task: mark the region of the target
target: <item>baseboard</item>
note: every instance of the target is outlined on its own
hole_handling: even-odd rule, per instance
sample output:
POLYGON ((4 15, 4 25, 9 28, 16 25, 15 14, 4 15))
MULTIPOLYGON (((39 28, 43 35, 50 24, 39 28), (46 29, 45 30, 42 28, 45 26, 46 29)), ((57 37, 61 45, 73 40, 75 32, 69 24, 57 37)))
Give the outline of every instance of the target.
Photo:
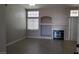
POLYGON ((26 38, 26 36, 23 37, 14 41, 7 44, 5 45, 8 46, 9 46, 16 43, 17 42, 18 42, 26 38))
POLYGON ((0 52, 0 54, 6 54, 6 52, 2 51, 4 52, 0 52))
POLYGON ((42 36, 36 37, 37 36, 33 37, 35 36, 29 36, 26 38, 31 38, 42 39, 53 39, 50 37, 40 37, 42 36))

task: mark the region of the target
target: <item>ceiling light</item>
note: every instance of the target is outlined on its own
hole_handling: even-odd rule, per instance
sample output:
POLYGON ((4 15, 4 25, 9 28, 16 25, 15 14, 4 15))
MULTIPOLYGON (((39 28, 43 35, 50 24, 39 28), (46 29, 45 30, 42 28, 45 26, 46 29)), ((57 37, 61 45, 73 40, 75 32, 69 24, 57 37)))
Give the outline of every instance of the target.
POLYGON ((35 6, 35 4, 33 3, 28 4, 31 6, 35 6))

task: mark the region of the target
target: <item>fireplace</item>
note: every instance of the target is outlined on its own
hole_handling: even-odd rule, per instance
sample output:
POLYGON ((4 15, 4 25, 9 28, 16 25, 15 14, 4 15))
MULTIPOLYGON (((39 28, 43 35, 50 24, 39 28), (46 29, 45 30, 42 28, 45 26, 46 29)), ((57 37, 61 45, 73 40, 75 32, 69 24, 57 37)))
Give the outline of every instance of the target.
POLYGON ((53 30, 53 39, 56 40, 64 40, 64 30, 53 30))

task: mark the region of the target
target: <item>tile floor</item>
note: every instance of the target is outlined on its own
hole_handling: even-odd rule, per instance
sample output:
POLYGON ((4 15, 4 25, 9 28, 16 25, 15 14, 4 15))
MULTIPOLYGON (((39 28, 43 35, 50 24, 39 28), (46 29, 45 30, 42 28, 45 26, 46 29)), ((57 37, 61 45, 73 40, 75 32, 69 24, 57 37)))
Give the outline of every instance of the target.
MULTIPOLYGON (((12 45, 9 46, 7 47, 7 52, 8 54, 62 54, 67 52, 68 53, 69 52, 69 54, 73 53, 75 49, 75 43, 73 48, 71 48, 72 47, 72 45, 70 45, 71 47, 69 48, 69 45, 67 44, 67 42, 65 43, 65 41, 62 40, 49 40, 49 39, 24 39, 24 40, 20 41, 12 45), (72 50, 69 50, 69 49, 72 49, 72 50), (68 48, 67 45, 68 45, 68 48), (65 49, 66 48, 66 49, 65 49), (74 48, 74 49, 73 48, 74 48), (67 51, 66 50, 67 50, 67 51), (66 52, 65 51, 66 51, 66 52)), ((69 42, 70 43, 70 42, 69 42)))

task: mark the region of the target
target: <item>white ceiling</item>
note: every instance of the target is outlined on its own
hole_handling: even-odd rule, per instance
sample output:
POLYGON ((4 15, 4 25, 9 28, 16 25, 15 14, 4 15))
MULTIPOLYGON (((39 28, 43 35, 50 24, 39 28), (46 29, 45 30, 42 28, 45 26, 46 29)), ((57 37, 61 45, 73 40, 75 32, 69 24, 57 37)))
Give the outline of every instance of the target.
POLYGON ((35 6, 31 6, 28 4, 22 4, 24 5, 20 5, 28 9, 30 8, 34 9, 33 8, 35 9, 40 8, 46 8, 59 7, 79 7, 79 4, 36 4, 35 6))

